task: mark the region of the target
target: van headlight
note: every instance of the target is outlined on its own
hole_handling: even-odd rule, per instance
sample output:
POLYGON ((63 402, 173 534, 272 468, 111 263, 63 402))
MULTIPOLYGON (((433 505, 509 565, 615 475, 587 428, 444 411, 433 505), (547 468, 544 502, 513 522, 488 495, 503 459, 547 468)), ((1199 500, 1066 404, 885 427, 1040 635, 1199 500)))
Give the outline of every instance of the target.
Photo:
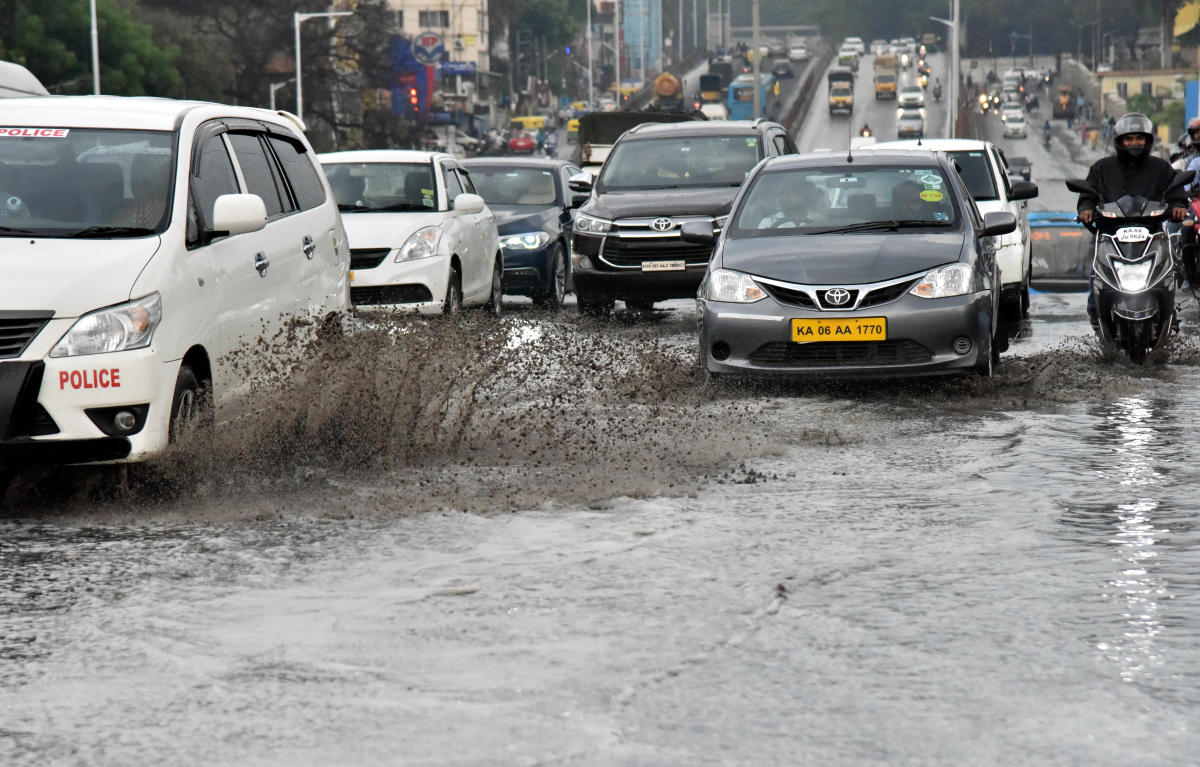
POLYGON ((551 238, 547 232, 540 231, 515 234, 503 235, 500 239, 500 244, 503 249, 510 250, 537 250, 548 244, 551 238))
POLYGON ((926 273, 909 292, 918 297, 933 299, 957 296, 970 293, 972 284, 972 271, 970 266, 959 263, 938 268, 926 273))
POLYGON ((594 217, 580 212, 577 216, 574 226, 575 231, 590 234, 604 234, 610 231, 611 225, 611 221, 594 217))
POLYGON ((1119 286, 1122 291, 1139 292, 1146 289, 1154 262, 1151 257, 1136 263, 1130 263, 1119 261, 1112 262, 1119 286))
POLYGON ((436 255, 442 232, 439 226, 426 226, 411 234, 398 251, 395 262, 399 262, 415 260, 431 257, 436 255))
POLYGON ((750 276, 742 273, 721 269, 716 269, 707 276, 705 296, 708 300, 733 303, 754 303, 766 297, 766 292, 758 286, 750 276))
POLYGON ((147 347, 162 317, 160 294, 154 293, 137 300, 95 311, 80 317, 49 353, 50 358, 56 358, 123 351, 147 347))

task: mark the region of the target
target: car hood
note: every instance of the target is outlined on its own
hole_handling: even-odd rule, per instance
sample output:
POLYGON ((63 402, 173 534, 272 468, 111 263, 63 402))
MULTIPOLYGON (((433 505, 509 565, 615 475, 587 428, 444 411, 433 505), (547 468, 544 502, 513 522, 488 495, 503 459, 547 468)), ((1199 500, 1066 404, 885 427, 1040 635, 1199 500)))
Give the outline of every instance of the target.
POLYGON ((811 285, 860 284, 878 282, 909 275, 960 260, 964 244, 963 233, 956 231, 950 233, 898 235, 894 233, 874 234, 842 234, 779 236, 726 240, 719 259, 722 267, 766 278, 811 285))
POLYGON ((3 239, 0 254, 0 307, 6 310, 53 310, 56 317, 76 317, 96 309, 127 301, 140 274, 160 246, 161 237, 150 237, 111 239, 68 239, 25 237, 7 237, 3 239))
POLYGON ((496 217, 498 231, 500 235, 514 234, 541 230, 555 232, 560 228, 557 219, 557 207, 539 207, 527 205, 491 205, 490 208, 496 217))
POLYGON ((694 187, 696 188, 622 191, 605 191, 597 195, 586 204, 583 212, 602 218, 611 219, 636 217, 701 215, 720 216, 728 214, 733 199, 740 187, 694 187))
POLYGON ((382 248, 396 248, 401 246, 413 232, 423 227, 442 224, 448 214, 444 211, 412 212, 343 213, 342 218, 347 234, 349 246, 353 249, 382 248))

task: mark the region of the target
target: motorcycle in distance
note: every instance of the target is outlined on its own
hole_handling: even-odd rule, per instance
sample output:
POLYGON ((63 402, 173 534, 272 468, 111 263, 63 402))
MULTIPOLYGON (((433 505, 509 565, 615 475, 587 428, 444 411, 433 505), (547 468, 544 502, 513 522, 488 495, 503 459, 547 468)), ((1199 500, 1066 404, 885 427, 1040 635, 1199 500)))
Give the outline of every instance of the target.
POLYGON ((935 84, 932 91, 934 96, 935 102, 940 103, 942 95, 942 88, 940 84, 935 84))
MULTIPOLYGON (((1093 262, 1089 288, 1098 320, 1097 333, 1103 351, 1107 354, 1122 352, 1135 364, 1143 364, 1151 353, 1164 349, 1177 328, 1175 293, 1180 281, 1181 268, 1176 253, 1175 237, 1166 226, 1170 213, 1168 203, 1151 201, 1139 196, 1125 196, 1116 201, 1099 205, 1090 224, 1084 224, 1095 236, 1093 262)), ((1101 196, 1083 180, 1066 180, 1066 187, 1073 192, 1101 196)), ((1167 191, 1181 188, 1192 181, 1195 172, 1177 173, 1167 191)))

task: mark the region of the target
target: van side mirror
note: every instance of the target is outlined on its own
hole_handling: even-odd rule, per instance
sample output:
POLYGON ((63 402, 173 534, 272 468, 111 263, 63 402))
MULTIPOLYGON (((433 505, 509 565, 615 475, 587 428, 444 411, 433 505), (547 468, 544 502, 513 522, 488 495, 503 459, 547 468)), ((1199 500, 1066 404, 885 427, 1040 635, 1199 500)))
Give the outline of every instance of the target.
POLYGON ((1007 234, 1013 232, 1017 227, 1017 219, 1012 213, 1005 211, 998 211, 985 214, 983 228, 980 233, 980 236, 995 236, 1007 234))
POLYGON ((217 197, 214 203, 212 224, 207 234, 209 239, 258 231, 264 228, 267 220, 266 208, 262 198, 254 194, 225 194, 217 197))

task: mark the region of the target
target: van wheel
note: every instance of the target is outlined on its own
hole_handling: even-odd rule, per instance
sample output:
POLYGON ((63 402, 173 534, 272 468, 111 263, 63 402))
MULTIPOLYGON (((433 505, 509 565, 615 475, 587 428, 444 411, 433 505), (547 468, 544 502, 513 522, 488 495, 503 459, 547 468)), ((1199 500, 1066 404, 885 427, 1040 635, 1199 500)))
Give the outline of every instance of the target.
POLYGON ((202 384, 190 367, 186 363, 180 365, 172 401, 168 438, 171 444, 183 443, 197 430, 211 425, 213 418, 211 397, 208 388, 202 384))
POLYGON ((452 266, 450 270, 447 291, 444 298, 443 315, 456 315, 462 312, 462 297, 461 276, 458 269, 452 266))

